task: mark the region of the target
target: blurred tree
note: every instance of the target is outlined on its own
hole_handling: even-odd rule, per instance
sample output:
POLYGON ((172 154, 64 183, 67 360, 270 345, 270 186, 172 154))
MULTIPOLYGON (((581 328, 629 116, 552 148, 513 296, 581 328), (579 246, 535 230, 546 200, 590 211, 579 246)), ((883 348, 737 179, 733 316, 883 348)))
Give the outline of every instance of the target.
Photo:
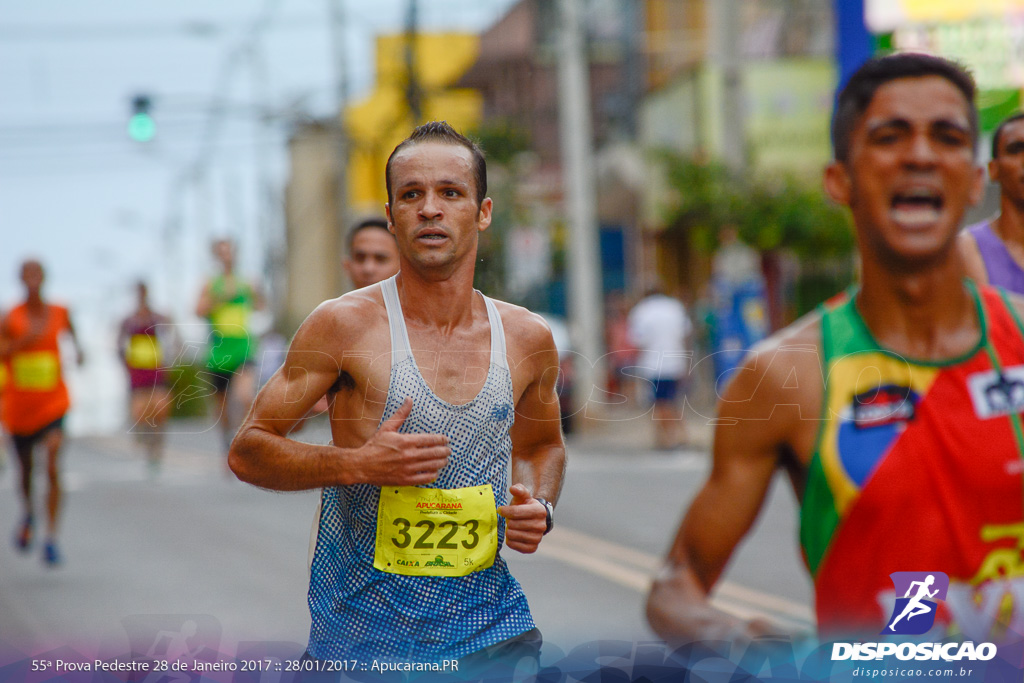
POLYGON ((517 155, 530 149, 530 138, 528 132, 513 122, 502 119, 487 120, 475 131, 468 136, 477 142, 485 152, 489 167, 494 164, 507 167, 511 165, 517 155))
POLYGON ((794 178, 758 179, 748 174, 735 174, 718 162, 705 162, 673 152, 662 152, 658 155, 664 165, 671 198, 664 216, 669 231, 689 232, 697 249, 709 252, 717 248, 717 232, 724 225, 736 225, 744 241, 760 250, 789 249, 802 258, 842 258, 851 254, 854 246, 853 232, 845 212, 826 198, 822 191, 794 178))
POLYGON ((494 202, 491 227, 481 234, 478 252, 478 260, 474 283, 475 287, 493 297, 506 300, 505 236, 508 230, 517 223, 515 196, 516 181, 513 169, 516 156, 528 150, 530 141, 527 133, 512 122, 498 119, 487 121, 467 135, 483 149, 487 161, 488 179, 488 194, 494 202))
POLYGON ((796 178, 756 177, 749 173, 734 173, 718 162, 700 160, 671 151, 659 151, 655 157, 663 166, 670 196, 664 214, 667 231, 683 237, 697 251, 710 255, 718 248, 718 232, 725 226, 735 226, 744 242, 770 257, 778 251, 786 251, 796 256, 801 266, 801 276, 797 283, 797 314, 804 312, 830 294, 847 285, 852 279, 852 256, 855 245, 854 234, 846 211, 829 200, 820 189, 796 178))

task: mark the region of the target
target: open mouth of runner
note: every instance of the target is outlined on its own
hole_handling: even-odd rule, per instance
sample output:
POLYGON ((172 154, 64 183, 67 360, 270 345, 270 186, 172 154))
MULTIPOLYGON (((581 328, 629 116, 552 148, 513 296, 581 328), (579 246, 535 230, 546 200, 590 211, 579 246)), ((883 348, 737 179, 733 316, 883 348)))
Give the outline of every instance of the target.
POLYGON ((940 221, 945 200, 937 189, 926 187, 914 187, 896 193, 892 199, 889 214, 891 219, 902 227, 910 229, 926 228, 940 221))

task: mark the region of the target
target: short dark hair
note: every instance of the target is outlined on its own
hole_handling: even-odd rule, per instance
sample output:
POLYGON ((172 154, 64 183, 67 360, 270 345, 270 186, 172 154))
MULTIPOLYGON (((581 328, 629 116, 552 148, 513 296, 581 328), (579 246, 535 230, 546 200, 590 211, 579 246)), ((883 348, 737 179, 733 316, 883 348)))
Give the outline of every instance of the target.
POLYGON ((350 227, 346 237, 347 243, 348 251, 351 252, 356 235, 366 229, 381 229, 391 235, 386 218, 376 216, 363 219, 350 227))
POLYGON ((998 155, 1000 138, 1004 130, 1007 125, 1019 120, 1024 119, 1024 112, 1018 112, 1003 120, 996 129, 993 135, 991 145, 991 158, 995 159, 998 155))
POLYGON ((481 205, 487 194, 487 183, 486 164, 483 151, 478 144, 458 132, 449 124, 445 121, 431 121, 415 128, 412 133, 393 150, 387 161, 385 172, 386 187, 389 202, 393 204, 391 175, 392 163, 395 156, 399 151, 408 146, 423 142, 437 142, 462 146, 469 150, 472 155, 477 205, 481 205))
POLYGON ((839 94, 831 123, 831 138, 834 157, 837 161, 844 162, 848 160, 851 133, 857 121, 869 106, 876 92, 883 85, 896 79, 932 76, 939 76, 950 82, 962 93, 968 104, 968 115, 972 137, 972 148, 977 149, 979 123, 975 103, 976 86, 970 73, 958 63, 941 57, 918 53, 898 53, 868 60, 852 75, 839 94))

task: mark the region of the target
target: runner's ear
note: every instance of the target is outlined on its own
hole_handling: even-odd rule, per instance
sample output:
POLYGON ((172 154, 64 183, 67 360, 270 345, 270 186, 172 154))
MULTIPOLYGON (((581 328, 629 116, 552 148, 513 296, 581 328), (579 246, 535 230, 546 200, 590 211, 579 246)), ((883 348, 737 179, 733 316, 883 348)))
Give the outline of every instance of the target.
POLYGON ((851 186, 850 173, 843 162, 834 161, 825 168, 824 175, 824 187, 829 196, 835 201, 840 204, 848 206, 850 202, 851 186))

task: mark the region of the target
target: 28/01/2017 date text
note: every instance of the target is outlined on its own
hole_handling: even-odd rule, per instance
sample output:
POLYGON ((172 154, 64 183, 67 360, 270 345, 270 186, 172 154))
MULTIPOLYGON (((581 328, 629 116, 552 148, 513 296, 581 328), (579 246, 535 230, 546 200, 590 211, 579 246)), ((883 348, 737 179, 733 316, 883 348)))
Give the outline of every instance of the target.
POLYGON ((372 660, 368 662, 356 660, 319 660, 306 657, 299 660, 289 660, 285 662, 285 671, 292 672, 327 672, 368 671, 377 673, 390 672, 458 672, 458 660, 444 660, 433 662, 385 661, 372 660))

